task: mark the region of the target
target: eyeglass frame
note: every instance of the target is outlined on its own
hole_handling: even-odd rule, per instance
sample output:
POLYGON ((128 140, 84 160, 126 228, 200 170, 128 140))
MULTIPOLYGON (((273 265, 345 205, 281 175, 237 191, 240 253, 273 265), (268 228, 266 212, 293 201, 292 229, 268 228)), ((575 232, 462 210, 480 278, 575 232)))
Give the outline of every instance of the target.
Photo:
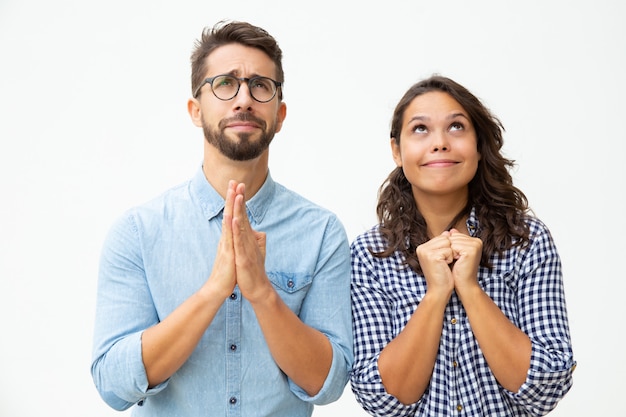
POLYGON ((269 102, 275 98, 278 91, 282 86, 282 82, 277 81, 269 77, 264 76, 242 77, 237 77, 231 74, 220 74, 213 77, 209 77, 204 79, 196 89, 193 95, 193 98, 197 98, 199 94, 201 89, 205 84, 209 84, 214 95, 217 99, 224 101, 229 101, 236 97, 240 90, 242 80, 245 81, 249 88, 250 82, 259 79, 266 79, 271 81, 275 85, 276 89, 272 97, 265 101, 258 100, 252 93, 250 89, 250 96, 256 101, 260 103, 265 103, 269 102), (229 77, 237 80, 238 86, 236 91, 234 95, 228 99, 223 99, 217 96, 214 90, 212 85, 213 81, 220 77, 229 77))

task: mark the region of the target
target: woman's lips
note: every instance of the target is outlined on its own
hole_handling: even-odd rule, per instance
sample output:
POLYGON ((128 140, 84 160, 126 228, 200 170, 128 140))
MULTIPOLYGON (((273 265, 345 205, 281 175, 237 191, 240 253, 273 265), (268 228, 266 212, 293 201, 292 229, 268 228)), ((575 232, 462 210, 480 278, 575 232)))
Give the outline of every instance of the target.
POLYGON ((436 160, 430 161, 424 164, 423 165, 423 166, 428 167, 447 167, 455 165, 459 162, 451 160, 445 159, 447 160, 436 160))

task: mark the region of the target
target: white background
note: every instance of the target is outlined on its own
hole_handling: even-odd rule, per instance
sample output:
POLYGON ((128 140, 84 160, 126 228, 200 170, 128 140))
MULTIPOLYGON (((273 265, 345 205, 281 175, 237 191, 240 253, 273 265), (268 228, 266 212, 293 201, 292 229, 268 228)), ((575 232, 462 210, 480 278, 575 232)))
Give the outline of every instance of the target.
MULTIPOLYGON (((284 52, 288 117, 272 146, 270 165, 274 179, 338 213, 351 239, 375 223, 376 190, 393 166, 388 145, 389 120, 397 100, 412 83, 435 72, 454 78, 480 97, 505 124, 505 154, 518 162, 513 176, 537 214, 551 228, 562 258, 577 368, 572 389, 552 416, 623 416, 624 332, 625 140, 626 8, 620 0, 570 1, 313 1, 304 3, 283 1, 168 1, 0 0, 0 373, 0 416, 117 416, 98 396, 89 373, 98 258, 103 238, 114 219, 130 206, 141 203, 193 175, 201 162, 203 137, 185 112, 189 94, 189 53, 202 28, 224 18, 250 21, 267 29, 278 41, 284 52)), ((315 416, 365 416, 348 387, 343 397, 334 404, 316 408, 315 416)))

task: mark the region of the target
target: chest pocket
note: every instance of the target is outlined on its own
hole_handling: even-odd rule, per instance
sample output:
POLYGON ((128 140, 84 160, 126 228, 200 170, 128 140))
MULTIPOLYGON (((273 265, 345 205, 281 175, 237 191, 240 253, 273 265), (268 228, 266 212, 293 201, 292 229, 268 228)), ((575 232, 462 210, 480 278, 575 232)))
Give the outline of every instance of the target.
POLYGON ((304 299, 312 283, 312 276, 308 274, 298 273, 291 273, 272 271, 274 272, 267 272, 268 277, 282 299, 294 313, 298 314, 304 299))

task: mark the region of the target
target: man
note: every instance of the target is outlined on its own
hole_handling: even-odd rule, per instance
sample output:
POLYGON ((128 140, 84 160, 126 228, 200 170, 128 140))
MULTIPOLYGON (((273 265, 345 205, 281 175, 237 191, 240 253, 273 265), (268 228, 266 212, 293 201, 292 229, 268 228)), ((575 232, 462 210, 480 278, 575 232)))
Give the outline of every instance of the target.
POLYGON ((112 228, 104 244, 100 266, 92 368, 93 379, 101 397, 112 407, 121 411, 134 405, 133 416, 311 416, 314 404, 327 404, 341 397, 353 361, 349 286, 350 274, 350 252, 344 228, 332 213, 315 205, 273 181, 268 170, 268 147, 286 117, 286 106, 282 99, 282 51, 267 31, 243 22, 220 23, 210 29, 205 29, 192 55, 192 96, 187 107, 193 123, 204 130, 204 162, 193 179, 128 212, 112 228))

